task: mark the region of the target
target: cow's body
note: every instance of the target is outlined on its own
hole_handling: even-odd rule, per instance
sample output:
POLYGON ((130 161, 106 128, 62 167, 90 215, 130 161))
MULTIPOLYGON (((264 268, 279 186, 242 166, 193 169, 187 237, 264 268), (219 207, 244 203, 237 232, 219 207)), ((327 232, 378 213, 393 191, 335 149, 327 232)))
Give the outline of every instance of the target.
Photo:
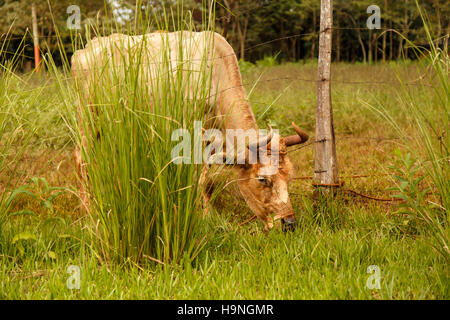
MULTIPOLYGON (((189 60, 191 70, 200 74, 206 74, 200 71, 201 61, 206 59, 210 73, 205 72, 211 76, 210 109, 214 113, 205 117, 216 120, 206 125, 215 127, 224 131, 228 129, 258 129, 254 114, 248 101, 244 90, 236 56, 232 48, 224 38, 216 33, 209 32, 189 33, 184 31, 174 33, 156 33, 140 36, 129 36, 117 34, 92 40, 85 49, 76 51, 72 58, 72 71, 75 77, 78 89, 89 96, 96 92, 89 92, 90 82, 97 77, 99 72, 107 72, 121 63, 131 63, 137 50, 144 52, 142 63, 142 75, 147 78, 150 84, 163 55, 169 52, 173 70, 180 66, 182 60, 189 60), (183 57, 179 56, 181 39, 183 39, 183 57)), ((252 210, 263 222, 267 228, 271 228, 273 222, 270 217, 270 211, 280 218, 293 217, 294 213, 287 192, 287 186, 292 170, 290 162, 286 155, 286 146, 304 142, 307 136, 299 134, 301 138, 293 138, 279 139, 280 145, 277 151, 280 155, 278 172, 261 182, 260 170, 264 165, 260 163, 239 165, 234 166, 239 170, 239 186, 242 194, 252 210)), ((81 178, 83 176, 82 161, 80 152, 78 148, 75 152, 75 157, 81 178)), ((82 195, 86 204, 87 197, 82 187, 82 195)))
POLYGON ((236 56, 232 48, 224 38, 217 33, 205 32, 176 32, 172 33, 153 33, 142 36, 128 36, 117 33, 107 37, 96 38, 89 42, 85 49, 76 51, 72 58, 72 73, 78 78, 84 92, 88 92, 91 78, 98 79, 98 72, 92 73, 93 69, 103 72, 107 68, 111 69, 119 64, 128 63, 131 55, 143 45, 146 51, 140 54, 144 57, 142 64, 145 70, 141 72, 150 79, 157 71, 156 70, 161 63, 162 55, 160 50, 170 50, 170 60, 174 71, 180 66, 180 61, 189 61, 189 67, 192 72, 200 72, 201 62, 205 54, 208 54, 208 65, 213 66, 212 70, 211 89, 210 95, 215 101, 213 110, 215 114, 211 117, 216 120, 214 126, 223 129, 257 129, 256 121, 243 87, 236 56), (183 57, 179 57, 179 42, 183 40, 183 57))

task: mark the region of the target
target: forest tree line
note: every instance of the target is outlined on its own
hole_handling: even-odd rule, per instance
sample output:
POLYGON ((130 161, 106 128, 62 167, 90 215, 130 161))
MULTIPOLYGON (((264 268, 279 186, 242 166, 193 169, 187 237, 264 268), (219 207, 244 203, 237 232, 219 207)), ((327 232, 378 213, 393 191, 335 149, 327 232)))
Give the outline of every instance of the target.
MULTIPOLYGON (((215 30, 227 38, 240 60, 253 61, 269 56, 276 56, 279 61, 296 61, 316 58, 318 54, 318 44, 320 17, 320 0, 218 0, 215 4, 215 30)), ((367 63, 399 59, 405 57, 414 59, 414 55, 405 38, 418 45, 427 45, 423 23, 415 0, 334 0, 333 61, 359 61, 367 63), (381 29, 368 29, 366 23, 371 13, 367 13, 367 9, 371 4, 380 7, 381 29)), ((90 25, 100 24, 113 26, 104 33, 112 31, 125 32, 131 29, 138 33, 153 32, 161 28, 154 17, 164 17, 170 21, 177 21, 177 7, 179 2, 172 0, 92 0, 88 1, 76 0, 35 0, 41 49, 42 53, 49 51, 58 56, 58 35, 69 56, 72 50, 72 38, 75 32, 85 33, 90 25), (67 30, 67 20, 70 15, 66 9, 72 5, 78 5, 81 13, 81 30, 67 30)), ((8 45, 7 53, 11 54, 22 46, 23 63, 32 60, 33 45, 31 31, 31 1, 19 0, 0 0, 0 42, 8 45)), ((433 37, 440 48, 448 48, 448 39, 450 31, 450 6, 447 0, 419 0, 420 7, 427 16, 433 37)), ((197 29, 201 31, 205 13, 205 0, 183 0, 184 14, 190 10, 197 29)))

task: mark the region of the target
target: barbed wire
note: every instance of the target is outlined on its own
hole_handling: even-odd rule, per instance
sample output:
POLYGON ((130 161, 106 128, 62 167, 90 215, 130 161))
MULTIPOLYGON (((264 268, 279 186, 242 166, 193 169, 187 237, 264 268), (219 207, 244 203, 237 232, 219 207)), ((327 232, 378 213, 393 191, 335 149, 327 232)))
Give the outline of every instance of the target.
MULTIPOLYGON (((388 81, 357 81, 337 79, 331 79, 331 83, 354 85, 386 85, 384 86, 401 85, 411 86, 416 85, 433 87, 430 85, 416 81, 404 83, 388 81)), ((316 36, 329 29, 325 30, 294 34, 277 38, 262 42, 244 49, 245 53, 261 47, 285 40, 311 36, 316 36)), ((342 27, 336 26, 331 28, 333 30, 363 30, 375 32, 394 32, 401 33, 405 31, 411 31, 411 28, 384 28, 370 29, 366 27, 342 27)), ((364 194, 351 189, 343 189, 342 192, 373 200, 391 203, 403 200, 394 198, 380 198, 364 194)), ((292 81, 298 81, 314 83, 321 80, 296 77, 279 77, 277 78, 261 79, 257 82, 292 81)), ((28 31, 22 36, 8 36, 8 34, 0 34, 0 41, 23 40, 29 38, 33 39, 33 35, 28 31)), ((354 179, 366 177, 372 177, 372 175, 361 174, 359 175, 343 176, 342 179, 354 179)), ((61 35, 43 35, 37 37, 40 39, 60 39, 61 35)), ((219 93, 236 88, 254 84, 253 82, 247 82, 240 85, 223 89, 219 93)), ((311 142, 288 151, 293 152, 313 145, 315 141, 311 142)), ((315 176, 303 176, 293 178, 296 180, 312 180, 315 176)), ((220 56, 214 59, 222 59, 228 56, 235 55, 234 51, 232 54, 220 56)), ((16 56, 27 58, 33 57, 25 54, 16 54, 16 56)), ((254 103, 269 105, 270 103, 249 100, 254 103)), ((252 217, 240 225, 253 221, 257 217, 252 217)), ((71 77, 59 79, 64 81, 74 79, 71 77)), ((330 187, 339 187, 344 184, 335 185, 327 185, 330 187)), ((249 12, 255 8, 244 11, 238 13, 240 14, 249 12)), ((216 19, 228 18, 228 16, 221 16, 216 19)), ((290 192, 293 195, 304 195, 290 192)), ((318 184, 312 186, 327 186, 318 184)), ((311 41, 318 41, 318 39, 311 39, 311 41)), ((14 54, 13 52, 5 52, 7 53, 14 54)), ((384 140, 393 140, 391 139, 381 139, 384 140)), ((359 137, 361 140, 365 137, 359 137)), ((370 140, 375 138, 366 138, 370 140)), ((232 13, 232 15, 237 13, 232 13)), ((51 87, 52 85, 47 86, 51 87)))
MULTIPOLYGON (((244 51, 248 52, 257 48, 271 44, 275 42, 290 39, 313 35, 317 35, 331 28, 320 31, 314 32, 302 33, 286 36, 280 37, 273 39, 245 48, 244 51)), ((6 36, 3 41, 17 39, 23 39, 28 36, 33 39, 33 35, 27 30, 24 36, 20 37, 6 37, 9 35, 5 33, 0 36, 0 41, 5 36, 6 36)), ((330 29, 349 30, 360 30, 365 29, 369 30, 368 28, 342 27, 333 27, 330 29)), ((384 28, 374 29, 387 31, 398 32, 401 30, 406 30, 410 31, 411 29, 408 28, 400 29, 384 28)), ((215 57, 212 59, 222 59, 231 56, 235 55, 234 50, 232 53, 215 57)), ((46 36, 40 36, 38 37, 44 39, 53 38, 60 38, 60 35, 48 35, 46 36)), ((15 56, 27 58, 33 58, 30 56, 25 54, 21 54, 15 53, 15 56)), ((317 80, 299 79, 295 80, 308 81, 315 81, 317 80)), ((200 61, 205 59, 192 59, 189 61, 200 61)), ((360 84, 360 82, 354 82, 354 84, 360 84)), ((348 84, 352 84, 352 82, 347 81, 348 84)), ((370 82, 373 84, 377 84, 376 82, 370 82)), ((378 82, 379 84, 383 84, 383 82, 378 82)), ((148 64, 158 64, 156 63, 150 63, 148 64)), ((339 82, 344 83, 343 80, 339 82)), ((315 41, 319 41, 316 38, 315 41)), ((207 59, 208 62, 211 59, 207 59)), ((9 52, 13 55, 14 53, 9 52)))
MULTIPOLYGON (((366 85, 370 86, 374 85, 395 86, 423 86, 432 88, 433 86, 430 84, 423 83, 420 79, 414 81, 408 82, 403 83, 399 81, 398 82, 388 81, 352 81, 336 79, 332 79, 329 81, 333 84, 352 85, 366 85)), ((310 79, 298 77, 276 77, 278 78, 263 79, 259 79, 257 83, 272 82, 285 80, 294 81, 292 80, 312 83, 316 83, 322 81, 320 80, 310 79)), ((216 95, 223 93, 229 90, 236 89, 247 86, 251 85, 255 85, 255 82, 246 82, 239 85, 225 88, 209 96, 208 98, 212 98, 216 95)), ((256 101, 249 99, 249 102, 264 105, 270 105, 271 103, 266 102, 256 101)), ((59 80, 64 81, 71 81, 74 79, 72 76, 60 78, 59 80)), ((53 87, 53 85, 44 86, 48 88, 53 87)), ((275 104, 273 106, 279 106, 281 105, 275 104)), ((43 85, 38 87, 43 88, 43 85)))
MULTIPOLYGON (((262 46, 264 46, 278 41, 295 38, 312 35, 320 34, 320 32, 311 32, 307 33, 303 33, 287 36, 277 38, 263 42, 253 46, 247 47, 244 51, 248 52, 262 46)), ((400 83, 389 82, 385 81, 355 81, 343 80, 331 79, 331 83, 336 83, 354 85, 387 85, 400 84, 400 83)), ((296 77, 282 77, 278 78, 258 80, 260 81, 269 82, 273 81, 288 80, 293 80, 305 82, 309 82, 313 83, 319 81, 316 79, 311 79, 296 77)), ((425 86, 432 87, 432 85, 426 84, 422 82, 414 81, 415 82, 401 83, 401 84, 407 86, 425 86)), ((33 57, 23 53, 21 54, 10 52, 8 53, 13 54, 17 57, 21 57, 29 59, 33 57)), ((223 59, 223 58, 235 55, 233 51, 232 53, 212 58, 215 59, 223 59)), ((351 30, 360 29, 366 29, 364 28, 350 28, 332 27, 332 29, 347 29, 351 30)), ((380 30, 386 30, 397 31, 401 29, 381 28, 380 30)), ((41 38, 59 37, 57 34, 52 36, 41 36, 41 38)), ((222 92, 232 89, 236 87, 229 87, 231 88, 226 88, 221 91, 222 92)), ((191 59, 190 62, 199 60, 206 60, 204 59, 191 59)), ((27 31, 26 36, 33 36, 27 31)), ((0 39, 7 34, 2 34, 0 37, 0 39)), ((16 37, 16 39, 23 39, 23 37, 16 37)), ((4 38, 7 39, 14 39, 14 37, 4 38)), ((246 83, 241 85, 244 86, 250 83, 246 83)), ((147 64, 159 64, 157 63, 151 63, 151 62, 147 64)), ((211 59, 205 59, 208 61, 211 59)))
MULTIPOLYGON (((313 32, 295 34, 281 37, 266 41, 251 47, 248 50, 264 45, 278 41, 283 40, 304 36, 315 35, 320 35, 320 33, 329 30, 329 29, 334 30, 365 30, 374 32, 381 31, 388 31, 402 33, 404 30, 409 32, 415 29, 407 28, 379 28, 371 29, 367 27, 339 27, 333 26, 335 27, 327 28, 321 31, 311 31, 313 32)), ((8 37, 6 32, 0 35, 0 41, 4 36, 4 39, 12 40, 16 40, 23 39, 27 37, 33 38, 35 36, 28 31, 22 36, 18 36, 8 37)), ((57 38, 61 38, 61 35, 38 35, 37 37, 40 39, 57 38)), ((79 33, 76 29, 73 33, 79 33)), ((67 36, 71 36, 68 33, 67 36)))
MULTIPOLYGON (((357 81, 338 79, 330 79, 330 82, 335 84, 352 85, 367 85, 371 86, 373 85, 396 86, 417 86, 434 87, 430 84, 428 84, 421 81, 423 77, 419 77, 418 79, 409 82, 393 81, 357 81)), ((281 77, 265 79, 258 79, 256 84, 261 83, 268 82, 283 81, 299 81, 312 83, 316 83, 322 80, 300 77, 292 77, 281 77)), ((254 81, 246 82, 239 85, 221 89, 220 91, 214 94, 219 94, 229 90, 235 89, 251 85, 255 85, 254 81)), ((60 78, 60 80, 64 81, 68 81, 73 80, 73 76, 68 76, 70 77, 60 78)), ((270 104, 263 102, 249 100, 253 103, 262 104, 270 104)), ((232 55, 225 55, 213 59, 218 59, 232 55)), ((26 57, 32 58, 30 56, 22 54, 23 55, 16 55, 26 57)), ((98 68, 102 70, 103 66, 100 66, 98 68)), ((159 63, 149 63, 155 65, 159 63)), ((202 59, 208 61, 210 59, 202 59)), ((93 65, 92 68, 96 68, 93 65)), ((51 87, 52 85, 47 86, 51 87)))

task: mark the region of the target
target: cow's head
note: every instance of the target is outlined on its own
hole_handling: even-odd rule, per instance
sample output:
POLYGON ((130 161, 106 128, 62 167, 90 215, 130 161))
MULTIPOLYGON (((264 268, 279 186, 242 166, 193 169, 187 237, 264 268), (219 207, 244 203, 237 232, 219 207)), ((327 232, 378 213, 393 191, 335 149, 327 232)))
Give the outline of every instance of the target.
POLYGON ((271 229, 274 225, 281 223, 286 228, 292 229, 296 221, 294 212, 288 192, 288 185, 292 177, 293 171, 293 167, 287 154, 287 147, 303 143, 308 140, 308 135, 292 123, 292 125, 297 134, 286 137, 281 137, 274 133, 271 129, 267 136, 260 138, 258 142, 250 144, 246 147, 246 161, 242 164, 234 164, 238 171, 238 183, 240 191, 250 208, 255 214, 264 224, 266 230, 271 229), (267 156, 263 160, 259 155, 261 150, 266 150, 267 156), (257 161, 249 161, 249 158, 253 152, 253 155, 258 154, 257 161))

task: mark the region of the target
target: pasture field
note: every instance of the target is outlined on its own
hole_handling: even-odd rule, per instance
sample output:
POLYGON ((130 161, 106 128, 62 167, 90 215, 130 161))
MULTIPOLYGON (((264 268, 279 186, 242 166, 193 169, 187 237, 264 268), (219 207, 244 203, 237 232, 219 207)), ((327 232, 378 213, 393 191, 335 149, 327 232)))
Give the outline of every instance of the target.
MULTIPOLYGON (((11 178, 16 188, 25 188, 34 194, 20 193, 14 200, 10 212, 23 211, 20 215, 0 219, 0 299, 450 299, 448 256, 439 252, 434 230, 415 215, 407 213, 397 202, 377 201, 345 193, 336 196, 328 206, 314 205, 312 181, 307 177, 313 174, 314 145, 308 144, 289 153, 294 164, 296 177, 290 185, 291 198, 300 223, 294 232, 271 231, 266 234, 258 221, 242 224, 253 216, 239 195, 237 187, 231 183, 221 193, 215 202, 212 214, 202 219, 201 228, 206 240, 203 248, 194 260, 184 259, 178 264, 161 264, 150 260, 139 265, 132 262, 118 263, 104 260, 93 245, 93 235, 87 227, 93 223, 80 207, 77 182, 72 155, 74 147, 68 127, 64 120, 67 115, 54 78, 44 74, 39 77, 24 75, 12 77, 4 89, 2 104, 7 107, 8 120, 5 125, 7 134, 13 140, 4 158, 8 164, 1 174, 2 190, 11 178), (71 277, 67 268, 72 265, 79 267, 81 278, 80 289, 68 289, 67 282, 71 277), (370 286, 374 275, 368 272, 369 266, 376 266, 380 273, 379 289, 370 286)), ((406 91, 419 103, 429 107, 433 86, 417 86, 423 71, 415 62, 377 65, 334 64, 332 92, 340 178, 345 182, 344 189, 351 189, 374 197, 389 198, 398 191, 389 189, 398 186, 397 176, 414 179, 422 170, 411 173, 419 153, 407 147, 399 133, 414 136, 418 125, 411 120, 404 95, 406 91), (387 121, 384 110, 387 110, 395 126, 387 121)), ((268 122, 283 134, 292 134, 290 124, 292 120, 314 137, 317 64, 313 62, 275 65, 262 63, 255 66, 241 65, 243 80, 259 125, 263 128, 268 122)), ((438 199, 429 193, 423 200, 438 204, 438 199)), ((416 186, 422 190, 426 181, 419 181, 416 186)))

